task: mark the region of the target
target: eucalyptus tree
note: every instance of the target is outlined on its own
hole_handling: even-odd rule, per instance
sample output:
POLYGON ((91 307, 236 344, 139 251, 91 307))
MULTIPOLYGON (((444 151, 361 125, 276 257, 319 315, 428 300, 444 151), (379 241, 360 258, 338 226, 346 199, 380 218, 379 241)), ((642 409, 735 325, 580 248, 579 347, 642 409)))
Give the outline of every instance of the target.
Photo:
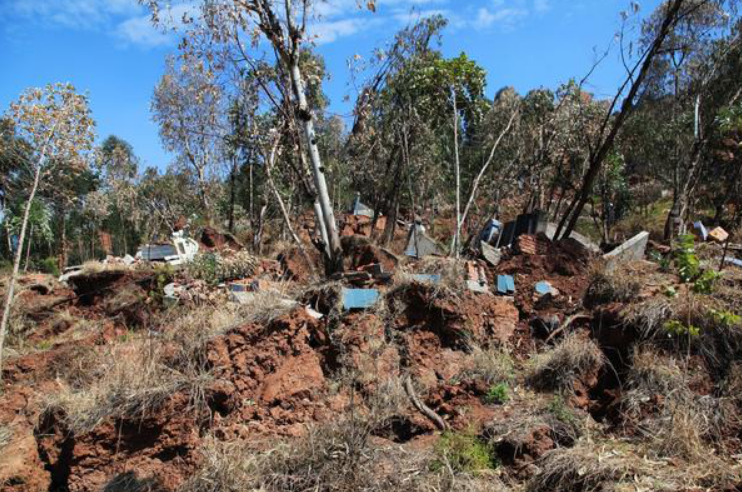
MULTIPOLYGON (((574 195, 561 219, 556 233, 557 237, 567 237, 573 231, 584 208, 591 196, 594 185, 606 158, 612 150, 619 132, 629 117, 635 110, 638 99, 646 85, 650 73, 658 57, 672 47, 672 33, 691 15, 708 5, 716 5, 720 7, 734 3, 735 0, 667 0, 658 7, 653 18, 656 27, 645 32, 642 42, 636 53, 631 50, 621 50, 621 55, 626 68, 625 78, 614 96, 594 138, 590 140, 588 162, 578 190, 574 195), (633 54, 633 58, 628 57, 633 54)), ((638 11, 638 4, 632 3, 634 9, 638 11)), ((629 47, 633 47, 633 43, 629 43, 629 47)), ((623 31, 620 40, 623 41, 623 31)))
MULTIPOLYGON (((266 103, 271 104, 287 118, 295 121, 303 134, 303 150, 308 155, 312 174, 313 188, 318 206, 314 208, 318 221, 324 224, 327 235, 325 248, 327 271, 342 269, 342 253, 333 209, 329 194, 316 134, 314 110, 307 95, 307 84, 301 64, 302 51, 311 48, 312 39, 307 29, 315 14, 312 0, 203 0, 194 5, 199 14, 189 17, 187 42, 207 40, 212 59, 214 51, 228 54, 219 63, 236 65, 237 72, 253 69, 262 60, 272 58, 281 71, 281 75, 288 83, 290 91, 276 93, 276 87, 262 86, 266 103)), ((159 20, 161 2, 157 0, 139 0, 150 6, 155 22, 159 20)))
POLYGON ((2 350, 11 310, 16 280, 18 275, 31 210, 37 193, 51 174, 63 167, 67 173, 73 174, 88 168, 88 153, 92 148, 94 136, 94 122, 91 116, 86 96, 77 93, 73 85, 60 83, 40 88, 27 89, 10 107, 8 117, 13 123, 16 135, 28 144, 31 153, 22 156, 20 163, 32 178, 28 186, 28 196, 21 223, 18 245, 15 255, 13 269, 6 296, 0 329, 0 370, 2 366, 2 350))
POLYGON ((218 165, 223 161, 225 154, 224 139, 227 132, 225 98, 213 72, 207 65, 196 59, 184 64, 169 56, 166 63, 166 70, 154 92, 152 103, 152 114, 160 129, 160 135, 166 149, 176 154, 178 164, 195 175, 197 193, 202 207, 202 212, 209 220, 213 214, 210 189, 219 170, 218 165))

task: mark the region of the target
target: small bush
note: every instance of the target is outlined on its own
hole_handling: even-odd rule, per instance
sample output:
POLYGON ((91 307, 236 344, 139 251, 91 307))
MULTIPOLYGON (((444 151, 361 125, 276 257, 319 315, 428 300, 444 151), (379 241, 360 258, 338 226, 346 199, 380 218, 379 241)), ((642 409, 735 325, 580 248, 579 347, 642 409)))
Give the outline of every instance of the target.
POLYGON ((501 383, 496 385, 491 386, 487 393, 483 399, 485 403, 490 404, 501 404, 506 403, 509 399, 509 386, 505 383, 501 383))
POLYGON ((458 473, 476 474, 497 468, 499 464, 490 446, 471 431, 461 432, 446 431, 441 435, 435 446, 435 451, 438 458, 433 464, 433 468, 449 468, 458 473))
POLYGON ((502 383, 511 383, 514 378, 514 364, 512 358, 508 352, 500 349, 491 349, 483 350, 478 347, 474 347, 471 354, 468 358, 468 367, 459 374, 458 379, 467 379, 482 380, 488 385, 493 386, 502 383))
POLYGON ((59 278, 60 273, 57 259, 53 257, 49 257, 39 261, 38 266, 39 271, 52 275, 59 278))
POLYGON ((239 279, 251 276, 254 272, 257 264, 256 258, 246 251, 240 251, 227 256, 223 256, 219 253, 209 252, 196 255, 192 261, 187 264, 186 271, 191 278, 202 280, 213 285, 228 281, 239 279))
POLYGON ((535 355, 531 362, 531 367, 527 376, 528 383, 539 390, 572 390, 575 379, 602 368, 606 361, 605 356, 595 342, 576 333, 573 333, 564 338, 559 344, 541 354, 535 355))

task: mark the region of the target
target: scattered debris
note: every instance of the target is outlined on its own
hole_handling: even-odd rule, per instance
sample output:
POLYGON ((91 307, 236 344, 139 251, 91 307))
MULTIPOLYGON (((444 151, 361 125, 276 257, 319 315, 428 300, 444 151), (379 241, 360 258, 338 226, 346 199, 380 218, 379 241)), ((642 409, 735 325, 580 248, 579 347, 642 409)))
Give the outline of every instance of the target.
POLYGON ((467 274, 467 285, 468 289, 478 293, 489 293, 489 289, 485 270, 482 266, 472 261, 466 262, 467 274))
POLYGON ((548 281, 539 281, 535 286, 535 291, 539 298, 543 298, 546 296, 556 296, 559 294, 558 290, 553 287, 548 281))
POLYGON ((379 297, 379 292, 375 289, 361 289, 343 288, 341 293, 342 297, 342 302, 344 310, 365 309, 372 307, 377 301, 379 297))
POLYGON ((480 244, 482 256, 491 266, 496 267, 500 263, 502 256, 500 249, 495 248, 485 241, 480 244))
POLYGON ((523 235, 534 235, 540 233, 546 233, 548 225, 547 214, 541 211, 537 210, 531 213, 519 215, 515 221, 507 222, 502 229, 502 233, 498 237, 497 247, 512 246, 517 238, 523 235))
POLYGON ((498 275, 497 280, 497 290, 499 294, 504 295, 512 295, 515 293, 515 289, 514 278, 509 275, 498 275))
POLYGON ((411 277, 413 281, 420 282, 424 282, 422 283, 428 282, 436 284, 436 283, 440 283, 441 279, 441 274, 412 274, 411 277))
POLYGON ((712 240, 718 243, 724 243, 729 238, 729 234, 721 227, 717 227, 708 233, 708 237, 712 240))
POLYGON ((488 246, 498 239, 500 234, 502 230, 502 223, 497 220, 493 218, 487 224, 480 235, 480 239, 482 243, 487 244, 488 246))
POLYGON ((703 222, 699 220, 699 221, 694 222, 693 226, 702 240, 703 241, 707 241, 709 233, 703 222))
POLYGON ((352 215, 359 216, 374 217, 374 210, 364 204, 360 200, 360 193, 357 193, 353 205, 351 212, 352 215))

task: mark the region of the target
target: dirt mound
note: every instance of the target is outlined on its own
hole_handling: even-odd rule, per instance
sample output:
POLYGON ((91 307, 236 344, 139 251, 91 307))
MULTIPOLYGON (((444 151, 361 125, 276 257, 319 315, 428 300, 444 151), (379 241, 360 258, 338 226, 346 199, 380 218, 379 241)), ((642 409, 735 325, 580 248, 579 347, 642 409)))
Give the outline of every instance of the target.
POLYGON ((52 487, 72 492, 102 490, 129 482, 134 483, 148 483, 163 491, 176 490, 188 472, 195 468, 197 457, 196 451, 199 441, 199 425, 189 408, 190 402, 188 395, 176 394, 157 412, 137 418, 129 418, 105 422, 90 432, 78 435, 67 428, 63 414, 58 411, 51 411, 43 415, 36 433, 40 455, 51 474, 52 487))
POLYGON ((325 407, 318 395, 326 389, 325 375, 333 368, 335 358, 325 326, 317 320, 299 309, 266 325, 250 324, 236 328, 211 342, 207 351, 207 359, 218 382, 214 389, 213 408, 217 413, 235 423, 249 421, 251 432, 270 434, 294 434, 301 431, 302 424, 306 422, 321 419, 325 407))
POLYGON ((356 235, 341 237, 341 244, 345 260, 346 268, 352 270, 356 270, 369 265, 376 264, 380 264, 383 268, 385 272, 393 272, 400 260, 391 252, 374 244, 365 237, 356 235))
POLYGON ((307 283, 312 280, 315 271, 320 271, 319 265, 321 264, 319 254, 314 250, 306 250, 314 264, 310 264, 305 256, 298 247, 294 247, 283 253, 277 257, 283 271, 284 275, 287 279, 302 283, 307 283))
POLYGON ((244 246, 230 233, 222 233, 211 227, 206 227, 202 232, 199 241, 200 245, 207 250, 220 250, 230 249, 234 251, 240 251, 244 246))
MULTIPOLYGON (((368 216, 347 214, 342 217, 340 225, 341 236, 349 236, 358 235, 367 237, 371 237, 374 230, 372 229, 373 219, 368 216)), ((375 225, 375 230, 377 234, 382 232, 386 225, 386 217, 379 217, 375 225)))
POLYGON ((527 243, 529 247, 523 247, 528 252, 513 251, 502 259, 490 281, 496 286, 496 274, 513 275, 516 288, 515 303, 522 313, 528 314, 562 311, 568 311, 581 301, 588 286, 587 270, 590 254, 572 240, 553 242, 543 235, 523 236, 519 238, 520 243, 527 243), (560 296, 552 297, 546 302, 540 302, 534 291, 536 283, 546 280, 559 291, 560 296))
POLYGON ((518 311, 511 303, 500 297, 475 294, 466 290, 460 297, 452 295, 439 295, 434 286, 413 283, 390 296, 391 311, 397 313, 394 322, 404 347, 405 362, 426 386, 449 380, 461 370, 466 351, 474 344, 484 347, 504 344, 513 336, 518 320, 518 311))

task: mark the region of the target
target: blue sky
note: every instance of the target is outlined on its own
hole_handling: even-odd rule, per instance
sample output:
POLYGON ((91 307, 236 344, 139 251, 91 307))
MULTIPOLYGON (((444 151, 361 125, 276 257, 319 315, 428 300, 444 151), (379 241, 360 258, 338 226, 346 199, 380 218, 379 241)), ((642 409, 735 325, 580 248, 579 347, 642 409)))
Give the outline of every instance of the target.
MULTIPOLYGON (((437 12, 446 16, 450 23, 444 34, 442 48, 446 56, 455 56, 464 51, 486 69, 488 74, 488 96, 505 86, 513 86, 522 94, 535 87, 555 88, 572 77, 581 78, 591 67, 596 55, 610 44, 621 23, 620 12, 629 8, 629 0, 378 0, 376 13, 358 10, 357 0, 330 0, 317 3, 321 17, 312 27, 319 52, 324 56, 331 78, 324 87, 331 100, 330 112, 342 115, 350 113, 352 103, 343 101, 346 95, 354 99, 355 93, 349 82, 348 60, 355 55, 369 56, 374 48, 384 44, 413 17, 437 12)), ((0 112, 26 88, 59 81, 68 81, 89 94, 100 140, 112 133, 130 142, 144 164, 164 168, 172 158, 161 148, 156 125, 151 120, 149 109, 152 91, 162 72, 166 55, 175 51, 176 36, 159 32, 150 25, 147 11, 134 0, 0 0, 0 57, 3 75, 0 79, 0 112)), ((622 70, 615 51, 591 78, 589 88, 601 98, 612 94, 621 79, 622 70)), ((641 15, 648 15, 660 0, 646 0, 641 3, 641 15)))

